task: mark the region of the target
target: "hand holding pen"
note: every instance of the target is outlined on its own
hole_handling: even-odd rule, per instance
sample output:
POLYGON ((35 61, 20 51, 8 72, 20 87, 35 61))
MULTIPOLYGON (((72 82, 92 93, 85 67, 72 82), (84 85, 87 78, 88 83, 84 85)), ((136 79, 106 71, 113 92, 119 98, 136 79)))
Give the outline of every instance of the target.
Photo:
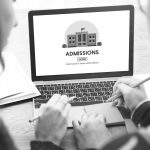
POLYGON ((108 102, 112 101, 113 103, 113 105, 121 106, 121 105, 125 104, 131 111, 134 110, 139 103, 147 99, 147 96, 143 85, 142 84, 147 81, 150 80, 150 77, 147 78, 141 81, 135 78, 120 78, 116 83, 114 86, 113 92, 114 92, 111 98, 110 98, 106 101, 108 102))
POLYGON ((45 104, 40 106, 41 114, 38 118, 38 121, 36 126, 35 135, 37 140, 45 140, 50 141, 57 145, 59 145, 66 132, 68 123, 69 112, 71 107, 70 102, 71 101, 72 101, 74 97, 69 98, 65 95, 54 94, 50 100, 45 104))
MULTIPOLYGON (((51 99, 46 103, 48 104, 42 104, 40 108, 40 112, 43 113, 43 112, 45 108, 45 107, 53 105, 53 101, 56 101, 54 97, 56 97, 58 95, 60 96, 59 94, 55 94, 56 95, 53 95, 51 99)), ((73 101, 73 100, 75 97, 75 96, 68 98, 64 95, 61 96, 62 98, 63 96, 63 100, 61 97, 60 100, 58 102, 62 104, 68 104, 73 101)), ((40 119, 40 116, 37 117, 30 120, 29 119, 29 123, 31 123, 40 119)))

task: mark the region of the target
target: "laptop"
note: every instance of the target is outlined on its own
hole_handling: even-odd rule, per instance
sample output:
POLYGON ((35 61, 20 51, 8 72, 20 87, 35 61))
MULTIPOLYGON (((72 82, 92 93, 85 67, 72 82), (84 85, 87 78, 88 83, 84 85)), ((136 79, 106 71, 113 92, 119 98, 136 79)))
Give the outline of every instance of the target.
MULTIPOLYGON (((134 30, 134 7, 130 5, 123 5, 121 6, 95 7, 63 9, 43 10, 38 10, 30 11, 28 15, 29 21, 29 32, 30 46, 31 66, 32 80, 42 95, 33 99, 34 112, 34 116, 38 116, 40 107, 42 103, 46 103, 55 93, 64 94, 70 97, 75 96, 75 97, 72 103, 73 109, 73 117, 80 112, 82 106, 90 106, 90 111, 92 106, 98 107, 96 105, 106 106, 105 110, 101 112, 109 112, 109 116, 111 114, 110 105, 103 105, 112 94, 113 90, 113 86, 118 78, 124 76, 133 76, 133 62, 134 30)), ((116 112, 113 118, 116 118, 116 112)))

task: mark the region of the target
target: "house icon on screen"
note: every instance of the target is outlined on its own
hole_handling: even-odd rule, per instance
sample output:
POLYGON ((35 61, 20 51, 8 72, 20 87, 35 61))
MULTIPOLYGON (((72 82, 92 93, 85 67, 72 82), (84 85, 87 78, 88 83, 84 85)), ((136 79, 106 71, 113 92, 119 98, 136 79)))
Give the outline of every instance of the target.
POLYGON ((85 28, 81 28, 81 32, 76 32, 75 34, 67 35, 67 43, 68 47, 76 47, 91 46, 96 46, 96 33, 88 33, 88 31, 82 31, 86 29, 85 28))

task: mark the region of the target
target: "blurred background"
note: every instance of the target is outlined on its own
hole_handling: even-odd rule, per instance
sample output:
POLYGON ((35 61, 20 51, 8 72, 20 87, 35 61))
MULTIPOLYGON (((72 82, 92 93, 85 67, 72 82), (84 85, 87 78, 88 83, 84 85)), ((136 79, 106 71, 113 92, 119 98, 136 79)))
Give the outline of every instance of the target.
MULTIPOLYGON (((131 4, 137 6, 137 0, 17 0, 16 7, 16 8, 25 9, 27 8, 32 9, 40 9, 59 8, 76 7, 91 6, 104 5, 102 6, 111 5, 118 5, 131 4)), ((142 0, 142 4, 145 5, 147 0, 142 0)))
MULTIPOLYGON (((149 49, 150 38, 147 23, 146 16, 141 12, 137 3, 137 0, 16 0, 16 3, 14 3, 15 11, 16 11, 16 15, 18 19, 18 27, 14 29, 13 30, 9 40, 9 44, 6 48, 6 50, 11 51, 9 50, 13 51, 16 55, 24 69, 30 77, 30 54, 29 43, 28 22, 28 13, 30 10, 39 9, 58 9, 65 8, 86 7, 103 6, 120 5, 134 5, 135 7, 135 27, 134 42, 135 40, 134 49, 134 55, 136 56, 134 60, 134 73, 145 73, 150 72, 150 67, 146 63, 146 59, 147 61, 148 57, 143 56, 143 53, 150 57, 150 47, 149 49), (137 68, 143 68, 143 70, 138 71, 139 69, 137 68), (144 65, 145 63, 145 67, 140 67, 144 65)), ((142 6, 143 4, 144 8, 148 0, 141 0, 142 6)))

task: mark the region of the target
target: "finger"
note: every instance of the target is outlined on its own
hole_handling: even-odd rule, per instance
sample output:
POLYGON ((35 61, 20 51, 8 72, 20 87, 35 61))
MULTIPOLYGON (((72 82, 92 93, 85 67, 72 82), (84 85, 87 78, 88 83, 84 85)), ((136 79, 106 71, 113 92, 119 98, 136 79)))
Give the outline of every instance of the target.
POLYGON ((55 105, 55 108, 61 111, 64 111, 65 108, 68 103, 69 105, 68 101, 68 97, 66 95, 62 95, 60 99, 59 99, 55 105))
POLYGON ((79 121, 75 120, 73 120, 72 122, 73 128, 76 130, 74 131, 80 130, 80 126, 79 121))
POLYGON ((57 102, 63 102, 65 104, 72 102, 75 97, 75 96, 69 98, 65 95, 62 95, 61 99, 57 102))
POLYGON ((81 125, 84 126, 88 119, 89 115, 85 113, 85 114, 82 115, 81 120, 81 125))
POLYGON ((47 103, 48 107, 50 105, 55 105, 57 103, 61 96, 60 94, 54 94, 51 98, 47 103))
POLYGON ((113 106, 117 106, 118 102, 117 98, 116 101, 115 99, 112 103, 113 106))
POLYGON ((129 84, 133 81, 132 80, 131 78, 122 78, 118 79, 118 80, 115 84, 113 88, 113 91, 116 91, 118 87, 119 84, 122 83, 129 85, 131 85, 129 84))
POLYGON ((122 106, 123 102, 124 101, 120 98, 116 99, 118 100, 118 102, 117 106, 122 106))
POLYGON ((105 101, 108 102, 113 102, 116 98, 116 96, 114 95, 112 96, 107 100, 105 101))
POLYGON ((67 95, 62 95, 58 101, 56 102, 58 103, 62 103, 66 105, 67 103, 68 98, 67 95))
POLYGON ((118 92, 115 94, 107 100, 105 101, 108 102, 112 102, 121 96, 121 94, 122 93, 118 92))
POLYGON ((96 119, 96 115, 94 114, 90 114, 88 117, 86 123, 85 121, 85 125, 87 122, 94 122, 96 119))
POLYGON ((68 121, 69 116, 70 108, 71 110, 71 105, 69 104, 67 104, 62 113, 64 117, 66 117, 68 121))
POLYGON ((72 96, 74 97, 70 97, 67 99, 67 103, 71 103, 72 102, 75 97, 76 99, 76 96, 72 96))
POLYGON ((106 117, 104 115, 100 114, 96 117, 101 123, 105 123, 106 121, 106 117))
POLYGON ((132 88, 125 84, 121 83, 118 85, 118 88, 122 94, 122 95, 126 94, 130 92, 132 88))
POLYGON ((40 116, 41 115, 45 112, 46 108, 46 104, 41 104, 39 112, 40 116))

